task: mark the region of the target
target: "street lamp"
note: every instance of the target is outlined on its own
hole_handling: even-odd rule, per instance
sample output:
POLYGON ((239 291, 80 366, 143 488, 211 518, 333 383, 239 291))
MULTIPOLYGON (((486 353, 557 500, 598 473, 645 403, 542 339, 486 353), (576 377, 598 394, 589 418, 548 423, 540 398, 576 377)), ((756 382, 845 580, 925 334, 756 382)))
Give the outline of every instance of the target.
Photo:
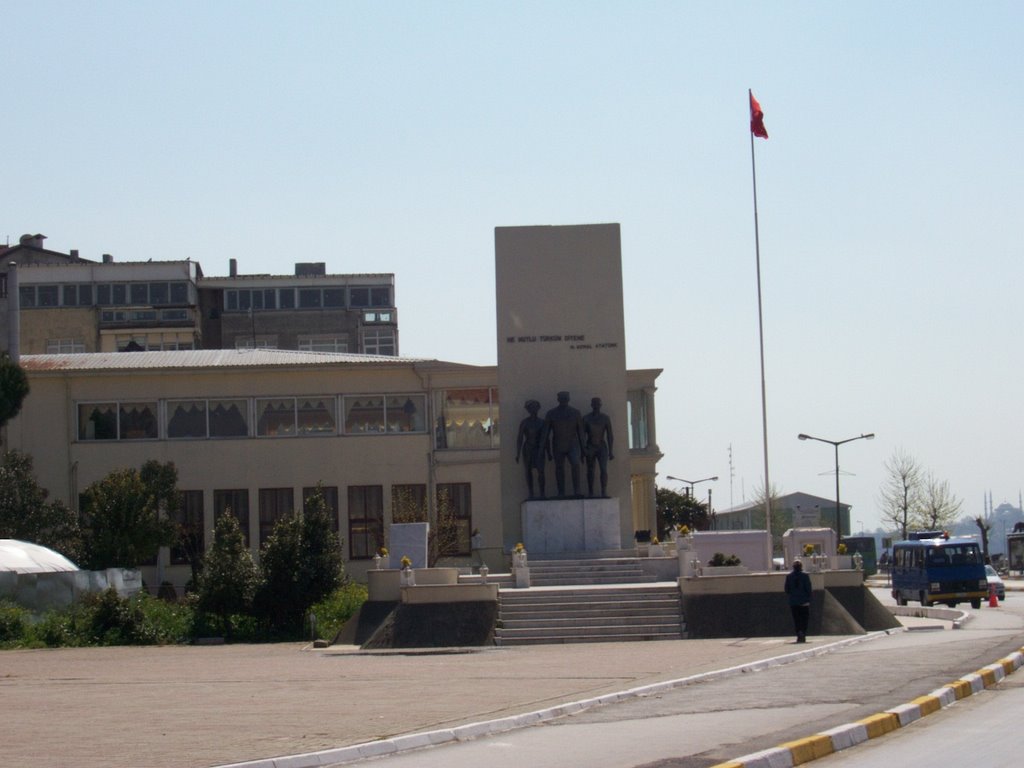
POLYGON ((801 433, 797 436, 799 440, 813 440, 829 444, 834 446, 835 452, 836 502, 836 524, 837 538, 842 540, 842 527, 840 501, 839 464, 839 455, 838 450, 840 445, 850 442, 862 439, 871 440, 875 437, 874 433, 863 434, 842 440, 836 441, 830 440, 801 433))
POLYGON ((695 480, 687 480, 669 475, 665 475, 667 479, 683 483, 689 485, 689 496, 694 497, 694 486, 699 483, 710 481, 716 481, 720 478, 716 476, 695 480))

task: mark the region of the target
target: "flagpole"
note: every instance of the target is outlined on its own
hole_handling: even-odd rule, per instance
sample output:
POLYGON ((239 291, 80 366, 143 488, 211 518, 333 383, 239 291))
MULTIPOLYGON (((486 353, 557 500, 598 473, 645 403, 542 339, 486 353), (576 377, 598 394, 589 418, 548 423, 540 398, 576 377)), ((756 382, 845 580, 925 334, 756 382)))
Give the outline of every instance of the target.
MULTIPOLYGON (((764 468, 764 482, 766 529, 771 539, 771 488, 769 476, 765 367, 763 315, 760 257, 755 154, 754 145, 754 131, 750 130, 750 135, 753 193, 753 199, 755 234, 755 245, 757 280, 757 294, 760 356, 760 375, 764 468)), ((748 90, 748 99, 752 99, 752 91, 748 90)))

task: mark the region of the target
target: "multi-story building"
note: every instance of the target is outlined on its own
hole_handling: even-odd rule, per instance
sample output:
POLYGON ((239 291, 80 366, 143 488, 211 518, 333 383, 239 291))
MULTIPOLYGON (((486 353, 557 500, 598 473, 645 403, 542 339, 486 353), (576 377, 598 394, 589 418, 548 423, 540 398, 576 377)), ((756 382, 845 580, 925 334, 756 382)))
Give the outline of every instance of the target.
MULTIPOLYGON (((81 259, 76 252, 63 254, 42 248, 43 235, 23 236, 21 245, 3 250, 5 269, 0 275, 0 300, 5 305, 9 263, 15 262, 19 306, 18 319, 21 354, 53 354, 112 351, 268 348, 394 356, 399 353, 394 275, 389 273, 329 275, 323 262, 295 264, 294 275, 238 275, 236 260, 231 258, 228 277, 205 277, 198 261, 116 262, 106 253, 100 263, 81 259)), ((3 346, 8 347, 8 311, 1 312, 3 346)))
POLYGON ((67 254, 45 248, 44 244, 45 236, 41 234, 26 234, 21 236, 19 244, 12 246, 0 246, 0 350, 9 350, 9 306, 8 286, 9 274, 13 264, 15 271, 18 267, 48 264, 65 264, 88 263, 79 257, 77 251, 73 250, 67 254))
POLYGON ((204 277, 199 280, 203 344, 208 348, 262 348, 325 352, 345 352, 394 356, 398 354, 397 311, 395 307, 394 275, 386 273, 337 275, 327 275, 324 262, 296 263, 293 275, 238 275, 236 259, 231 259, 227 277, 204 277))
POLYGON ((18 267, 20 314, 20 352, 24 354, 196 349, 202 346, 196 282, 201 272, 199 265, 193 261, 116 263, 106 255, 102 263, 47 264, 18 267))
MULTIPOLYGON (((321 484, 341 536, 350 574, 363 577, 400 507, 435 522, 440 497, 447 499, 459 532, 449 553, 458 564, 472 564, 474 554, 496 568, 504 567, 503 541, 522 537, 522 530, 505 531, 501 507, 500 440, 516 438, 517 424, 501 427, 497 368, 421 359, 275 350, 192 351, 24 356, 21 361, 32 387, 20 413, 7 427, 7 445, 34 456, 38 481, 57 499, 76 509, 83 490, 116 469, 139 466, 148 459, 175 463, 184 500, 178 518, 198 533, 200 550, 209 545, 218 515, 235 514, 254 554, 282 516, 300 508, 317 484, 321 484), (472 531, 480 531, 475 554, 471 551, 472 531)), ((653 483, 660 452, 654 442, 654 392, 659 370, 629 371, 626 398, 605 408, 626 410, 630 429, 616 460, 628 462, 633 530, 651 530, 655 521, 653 483)), ((166 580, 181 588, 190 577, 186 552, 166 548, 144 573, 150 585, 166 580)), ((520 478, 520 466, 508 468, 520 478)))

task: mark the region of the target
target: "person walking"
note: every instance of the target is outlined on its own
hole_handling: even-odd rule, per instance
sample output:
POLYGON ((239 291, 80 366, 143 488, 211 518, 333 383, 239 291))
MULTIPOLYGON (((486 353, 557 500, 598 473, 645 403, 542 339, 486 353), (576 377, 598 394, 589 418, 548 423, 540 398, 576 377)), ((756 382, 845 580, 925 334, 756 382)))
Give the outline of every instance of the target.
POLYGON ((792 615, 798 643, 805 643, 810 613, 810 606, 812 595, 812 586, 810 578, 803 570, 802 561, 796 558, 793 562, 792 569, 785 579, 785 588, 792 615))

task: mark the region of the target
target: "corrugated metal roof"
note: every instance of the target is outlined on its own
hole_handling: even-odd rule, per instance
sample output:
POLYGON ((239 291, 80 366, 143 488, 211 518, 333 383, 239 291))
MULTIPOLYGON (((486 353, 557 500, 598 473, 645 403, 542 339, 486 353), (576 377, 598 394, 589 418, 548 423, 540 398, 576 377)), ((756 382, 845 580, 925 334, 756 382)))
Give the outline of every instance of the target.
POLYGON ((112 370, 135 370, 250 367, 255 368, 298 366, 352 366, 356 365, 377 366, 399 366, 433 361, 428 358, 416 358, 344 353, 334 353, 263 349, 248 350, 212 349, 213 350, 82 353, 74 354, 22 355, 18 363, 28 372, 112 370))

